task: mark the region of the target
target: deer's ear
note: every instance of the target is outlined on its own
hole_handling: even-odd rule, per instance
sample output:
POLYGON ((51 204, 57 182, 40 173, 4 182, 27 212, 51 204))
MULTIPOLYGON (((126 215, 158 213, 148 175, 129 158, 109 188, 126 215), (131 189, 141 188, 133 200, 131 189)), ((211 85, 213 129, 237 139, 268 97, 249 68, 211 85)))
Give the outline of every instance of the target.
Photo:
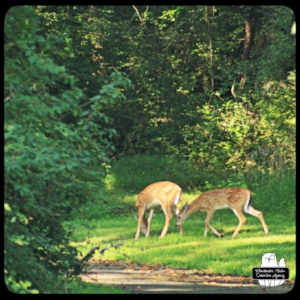
POLYGON ((189 205, 187 201, 186 203, 183 207, 182 211, 184 212, 188 212, 187 211, 189 207, 189 205))

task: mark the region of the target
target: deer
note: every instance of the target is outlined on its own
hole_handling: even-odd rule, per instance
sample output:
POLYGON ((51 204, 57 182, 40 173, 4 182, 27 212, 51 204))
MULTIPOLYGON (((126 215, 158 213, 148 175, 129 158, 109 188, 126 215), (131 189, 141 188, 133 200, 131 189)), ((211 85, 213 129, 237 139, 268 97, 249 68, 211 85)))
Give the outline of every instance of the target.
POLYGON ((246 219, 242 211, 258 218, 259 219, 266 234, 269 235, 269 231, 267 226, 264 220, 262 212, 253 208, 250 204, 252 199, 252 193, 249 189, 245 188, 223 188, 206 191, 199 196, 190 204, 186 203, 180 212, 177 216, 177 220, 174 226, 182 226, 182 223, 192 214, 198 211, 207 211, 207 216, 205 222, 204 236, 206 236, 209 227, 215 235, 220 237, 224 236, 221 234, 214 228, 209 224, 212 218, 215 210, 230 208, 232 210, 239 220, 239 223, 232 235, 232 239, 237 235, 244 224, 246 219))
MULTIPOLYGON (((165 224, 160 236, 161 239, 166 235, 172 218, 172 209, 176 215, 180 212, 177 206, 180 200, 182 194, 182 190, 180 186, 172 182, 168 181, 159 181, 161 182, 156 182, 149 185, 140 192, 136 201, 135 205, 138 210, 138 219, 135 215, 136 220, 138 221, 138 225, 135 237, 135 239, 139 239, 140 231, 142 231, 146 238, 150 233, 150 226, 154 211, 155 206, 156 207, 160 205, 165 215, 165 224), (148 219, 144 217, 146 211, 149 211, 148 219)), ((180 234, 182 234, 182 226, 180 225, 180 234)))

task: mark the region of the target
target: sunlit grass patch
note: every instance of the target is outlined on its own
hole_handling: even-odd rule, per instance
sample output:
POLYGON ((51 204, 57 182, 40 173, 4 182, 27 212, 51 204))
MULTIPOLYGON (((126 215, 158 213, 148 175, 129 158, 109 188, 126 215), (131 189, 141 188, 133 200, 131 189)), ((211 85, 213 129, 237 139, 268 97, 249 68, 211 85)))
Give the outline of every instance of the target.
MULTIPOLYGON (((210 232, 207 236, 203 236, 204 222, 192 219, 186 221, 183 236, 179 235, 178 230, 174 225, 175 221, 173 220, 168 234, 161 240, 159 236, 164 224, 164 215, 158 212, 153 219, 153 227, 149 238, 145 238, 142 234, 138 240, 134 239, 137 224, 132 216, 116 218, 103 218, 89 222, 90 229, 80 222, 75 226, 81 238, 73 240, 72 245, 77 247, 84 256, 91 248, 99 246, 100 250, 120 242, 122 246, 117 249, 112 247, 102 254, 96 252, 95 257, 101 259, 112 259, 151 263, 180 268, 196 269, 216 274, 225 274, 251 276, 251 269, 260 265, 263 252, 276 252, 278 260, 284 256, 286 262, 286 266, 290 268, 290 278, 295 280, 295 235, 292 224, 286 223, 284 228, 278 231, 275 222, 270 222, 269 227, 274 229, 269 237, 261 229, 259 223, 243 230, 232 240, 231 235, 237 224, 234 216, 230 215, 234 225, 229 226, 230 220, 215 224, 216 227, 225 228, 226 235, 222 238, 216 237, 210 232)), ((280 219, 280 215, 273 218, 280 219)))
MULTIPOLYGON (((96 200, 85 208, 85 214, 75 217, 73 221, 69 221, 65 223, 73 232, 73 238, 72 245, 77 247, 84 256, 92 247, 107 248, 108 250, 102 253, 96 252, 95 257, 101 259, 107 259, 129 261, 134 261, 140 263, 159 264, 170 267, 201 270, 214 274, 221 274, 251 276, 252 268, 260 266, 262 253, 275 252, 278 262, 283 256, 290 271, 290 279, 294 281, 296 274, 295 262, 296 258, 296 229, 293 203, 296 199, 281 196, 283 202, 289 202, 285 207, 281 202, 277 205, 278 199, 274 195, 270 201, 267 191, 256 193, 252 202, 253 207, 263 212, 264 218, 270 231, 270 236, 265 235, 259 219, 245 213, 246 222, 235 239, 231 237, 238 224, 238 219, 230 209, 216 211, 210 224, 225 236, 223 238, 217 237, 209 229, 207 235, 203 237, 206 212, 198 212, 190 216, 183 224, 183 235, 179 235, 179 228, 175 226, 176 218, 174 214, 167 235, 162 239, 158 238, 165 223, 165 216, 159 207, 155 209, 151 225, 150 238, 145 238, 141 232, 139 240, 134 239, 137 227, 137 223, 133 216, 137 211, 134 204, 137 198, 138 192, 131 193, 115 188, 105 192, 107 201, 112 203, 120 201, 126 204, 128 209, 123 215, 110 214, 106 206, 96 200), (116 249, 112 246, 119 242, 123 245, 116 249)), ((201 192, 188 193, 184 192, 179 207, 180 208, 187 202, 191 203, 201 192)))

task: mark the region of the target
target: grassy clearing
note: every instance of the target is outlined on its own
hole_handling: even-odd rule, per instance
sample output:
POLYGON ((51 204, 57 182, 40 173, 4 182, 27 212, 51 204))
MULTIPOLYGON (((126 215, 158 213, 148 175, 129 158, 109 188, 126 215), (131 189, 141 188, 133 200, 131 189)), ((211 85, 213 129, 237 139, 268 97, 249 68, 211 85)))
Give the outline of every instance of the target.
POLYGON ((169 180, 180 184, 182 188, 194 190, 198 188, 200 181, 204 186, 206 182, 217 183, 214 181, 215 177, 211 174, 207 174, 199 171, 199 166, 190 161, 183 160, 181 161, 177 159, 165 156, 157 156, 137 155, 133 157, 126 157, 121 160, 117 160, 113 162, 112 167, 108 175, 104 181, 107 187, 115 189, 118 188, 128 192, 137 192, 142 188, 153 182, 165 180, 169 180))
MULTIPOLYGON (((226 235, 222 238, 215 237, 210 230, 207 237, 203 237, 205 212, 194 213, 183 225, 184 233, 181 237, 175 225, 175 217, 173 217, 167 236, 161 240, 159 236, 164 224, 164 215, 160 209, 156 208, 152 223, 150 237, 146 239, 142 234, 138 241, 133 240, 137 224, 133 217, 133 213, 126 216, 102 216, 98 219, 87 220, 77 219, 77 221, 67 222, 66 225, 75 233, 72 245, 77 247, 84 256, 92 247, 99 246, 103 248, 109 246, 110 241, 123 243, 123 247, 108 250, 102 256, 99 252, 94 257, 109 259, 122 260, 160 264, 172 267, 202 270, 215 274, 225 274, 251 276, 252 267, 260 267, 262 252, 276 252, 277 260, 284 257, 286 262, 286 266, 290 268, 290 279, 295 280, 295 266, 296 254, 295 245, 296 235, 295 218, 286 218, 286 214, 273 213, 271 208, 263 210, 254 198, 253 206, 263 211, 266 223, 271 231, 270 236, 266 236, 258 219, 246 214, 247 221, 238 235, 232 240, 231 235, 238 224, 238 220, 231 210, 216 211, 212 220, 213 227, 226 235)), ((115 190, 108 193, 108 198, 119 199, 130 203, 135 213, 134 203, 137 195, 125 195, 120 191, 115 190)), ((186 202, 190 202, 199 194, 183 194, 181 205, 186 202)), ((98 204, 89 208, 94 211, 101 210, 98 204)))
POLYGON ((248 176, 228 176, 215 174, 209 177, 196 171, 197 167, 169 159, 165 160, 159 157, 136 157, 125 159, 114 164, 104 181, 105 188, 92 198, 89 203, 71 215, 71 221, 65 222, 65 226, 73 233, 72 245, 77 247, 84 256, 92 248, 98 246, 102 249, 116 243, 120 242, 124 245, 117 249, 111 248, 102 255, 98 252, 94 255, 97 258, 158 264, 177 268, 194 269, 205 271, 212 274, 222 274, 251 276, 252 268, 260 266, 263 252, 276 252, 277 262, 283 257, 290 272, 290 280, 295 280, 296 274, 296 197, 295 193, 296 187, 295 175, 291 173, 256 174, 252 173, 248 176), (250 215, 245 214, 247 221, 237 236, 233 240, 231 236, 238 224, 238 220, 231 210, 220 210, 215 212, 211 224, 220 232, 226 235, 222 238, 218 238, 209 230, 207 237, 203 237, 206 212, 197 212, 183 223, 183 235, 179 236, 179 230, 175 226, 175 215, 172 220, 167 236, 160 240, 159 236, 164 225, 164 214, 160 208, 156 209, 152 220, 150 237, 146 239, 142 234, 138 240, 134 240, 137 224, 133 217, 137 211, 134 205, 139 192, 149 184, 160 180, 168 180, 178 183, 183 189, 183 193, 179 207, 180 208, 187 202, 193 201, 204 190, 220 187, 233 186, 248 186, 253 192, 253 207, 263 212, 264 218, 271 232, 270 236, 266 236, 258 219, 250 215))

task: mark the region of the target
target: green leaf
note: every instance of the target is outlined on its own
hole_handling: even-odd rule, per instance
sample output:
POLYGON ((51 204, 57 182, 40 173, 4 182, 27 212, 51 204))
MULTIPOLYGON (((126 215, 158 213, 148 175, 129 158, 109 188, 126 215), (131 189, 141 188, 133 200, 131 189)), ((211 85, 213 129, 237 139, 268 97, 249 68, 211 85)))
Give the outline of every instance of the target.
POLYGON ((38 59, 34 56, 30 56, 28 59, 30 64, 34 64, 37 60, 38 59))
POLYGON ((20 246, 24 246, 24 242, 22 240, 18 239, 17 238, 14 242, 18 245, 20 246))
POLYGON ((4 209, 8 211, 11 211, 11 209, 8 203, 4 203, 4 209))
POLYGON ((17 217, 15 216, 11 218, 10 222, 12 223, 16 222, 17 217))
POLYGON ((99 95, 97 95, 91 98, 92 101, 100 100, 101 98, 101 96, 99 95))

